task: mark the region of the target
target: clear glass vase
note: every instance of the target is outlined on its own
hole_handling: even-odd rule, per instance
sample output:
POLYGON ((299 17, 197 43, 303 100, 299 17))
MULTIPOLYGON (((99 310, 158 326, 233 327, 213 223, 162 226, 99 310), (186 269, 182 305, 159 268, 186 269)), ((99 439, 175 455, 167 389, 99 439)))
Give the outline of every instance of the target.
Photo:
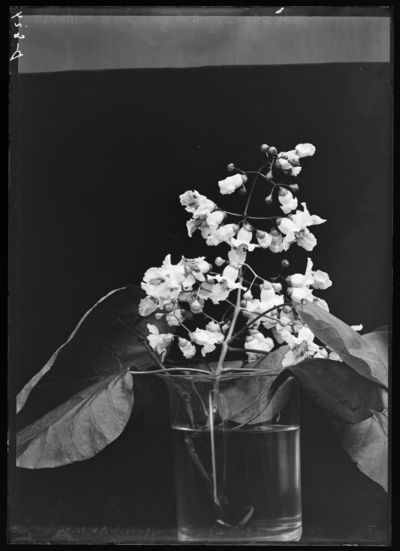
POLYGON ((296 381, 292 378, 286 380, 271 400, 268 391, 277 374, 266 373, 229 373, 218 377, 214 374, 178 375, 166 374, 162 376, 168 386, 170 398, 170 409, 173 439, 178 537, 180 541, 229 542, 238 541, 299 541, 302 531, 301 488, 300 479, 300 440, 298 390, 296 381))

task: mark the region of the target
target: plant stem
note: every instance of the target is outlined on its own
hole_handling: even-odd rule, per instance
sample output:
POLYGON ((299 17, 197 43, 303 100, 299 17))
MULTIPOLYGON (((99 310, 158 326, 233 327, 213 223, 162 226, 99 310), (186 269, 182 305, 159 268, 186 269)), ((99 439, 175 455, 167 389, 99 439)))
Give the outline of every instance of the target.
MULTIPOLYGON (((241 289, 239 286, 237 290, 237 295, 235 309, 231 325, 228 332, 227 336, 223 344, 216 371, 216 373, 218 376, 221 372, 226 355, 228 351, 228 346, 232 336, 238 315, 241 310, 240 306, 241 294, 241 289)), ((241 285, 242 281, 241 268, 239 274, 239 284, 241 285)))

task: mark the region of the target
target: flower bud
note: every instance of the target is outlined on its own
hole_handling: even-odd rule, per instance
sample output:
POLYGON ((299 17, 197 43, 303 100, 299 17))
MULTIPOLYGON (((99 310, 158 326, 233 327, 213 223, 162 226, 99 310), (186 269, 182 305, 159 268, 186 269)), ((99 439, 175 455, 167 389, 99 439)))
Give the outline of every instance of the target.
POLYGON ((265 203, 267 204, 271 204, 273 202, 273 198, 272 193, 267 197, 265 199, 265 203))
POLYGON ((270 147, 266 144, 262 144, 260 147, 261 152, 263 153, 267 153, 269 148, 270 147))
POLYGON ((224 265, 227 261, 221 258, 222 257, 218 257, 215 259, 215 263, 217 266, 221 266, 224 265))
POLYGON ((250 341, 254 340, 254 337, 251 335, 249 335, 245 337, 245 341, 248 342, 252 342, 250 341))
POLYGON ((191 320, 193 319, 193 314, 192 312, 187 310, 183 310, 184 314, 183 315, 185 319, 190 321, 191 320))
POLYGON ((242 185, 239 189, 239 194, 243 196, 247 194, 247 187, 246 189, 245 185, 242 185))
POLYGON ((288 194, 288 190, 287 190, 283 188, 279 188, 279 196, 286 196, 288 194))
POLYGON ((172 341, 174 337, 174 335, 168 335, 166 334, 162 336, 162 340, 166 343, 168 343, 172 341))
POLYGON ((176 309, 176 305, 172 303, 169 303, 164 305, 164 311, 167 312, 171 312, 176 309))
POLYGON ((202 307, 199 301, 197 300, 196 300, 190 305, 190 309, 191 309, 193 313, 197 313, 201 311, 202 309, 202 307))
POLYGON ((288 313, 292 312, 292 307, 287 305, 285 305, 282 310, 283 310, 284 313, 288 313))
POLYGON ((248 230, 246 231, 252 232, 253 228, 252 227, 249 223, 245 222, 243 225, 243 229, 248 230))
POLYGON ((193 333, 189 333, 189 337, 191 341, 195 341, 196 337, 197 336, 193 333))
POLYGON ((247 302, 246 300, 242 300, 240 301, 240 305, 242 308, 246 308, 247 306, 247 302))
POLYGON ((280 159, 276 159, 274 163, 274 167, 279 169, 280 167, 281 169, 281 164, 279 160, 280 159))
POLYGON ((288 260, 287 259, 283 259, 281 262, 281 266, 284 268, 290 267, 289 266, 290 264, 288 260))
POLYGON ((269 290, 272 289, 272 284, 269 282, 265 280, 260 286, 261 289, 269 290))
POLYGON ((275 236, 273 237, 277 237, 278 236, 280 232, 276 229, 274 228, 270 231, 270 235, 275 236))
POLYGON ((241 174, 242 180, 244 184, 248 181, 248 178, 246 174, 241 174))
POLYGON ((233 231, 236 233, 238 232, 240 228, 239 225, 235 224, 232 226, 233 231))
POLYGON ((278 227, 281 223, 282 221, 282 218, 281 217, 277 217, 276 219, 275 217, 275 222, 278 227))
POLYGON ((278 154, 277 148, 272 146, 268 148, 268 151, 270 155, 275 156, 278 154))
POLYGON ((290 184, 289 187, 293 192, 295 192, 299 191, 299 187, 298 184, 290 184))
POLYGON ((282 291, 282 285, 279 283, 272 283, 272 288, 273 288, 275 292, 279 292, 282 291))
POLYGON ((257 230, 256 235, 257 238, 261 240, 265 238, 266 234, 266 232, 259 230, 257 230))
POLYGON ((186 346, 189 341, 187 339, 179 337, 178 342, 179 346, 183 347, 186 346))
POLYGON ((231 323, 230 319, 229 321, 224 324, 221 329, 223 334, 224 333, 225 333, 229 330, 231 323))
POLYGON ((227 169, 229 172, 234 171, 236 167, 235 166, 233 163, 231 163, 227 165, 227 169))
POLYGON ((246 291, 243 295, 243 297, 246 301, 248 300, 252 300, 253 298, 253 296, 250 290, 246 291))
POLYGON ((285 280, 287 284, 287 285, 291 286, 292 282, 291 284, 291 276, 287 276, 285 280))
POLYGON ((291 296, 293 292, 293 288, 289 287, 287 290, 288 297, 289 296, 291 296))
POLYGON ((268 181, 272 181, 273 179, 273 175, 272 171, 269 171, 266 175, 266 180, 268 181))
POLYGON ((259 332, 257 328, 255 327, 251 327, 248 331, 249 334, 254 335, 258 334, 259 332))

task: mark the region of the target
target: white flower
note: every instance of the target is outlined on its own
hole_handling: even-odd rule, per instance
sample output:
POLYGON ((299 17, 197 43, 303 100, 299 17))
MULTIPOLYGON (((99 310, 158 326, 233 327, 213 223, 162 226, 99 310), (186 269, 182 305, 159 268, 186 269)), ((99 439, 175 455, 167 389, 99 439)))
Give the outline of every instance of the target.
POLYGON ((284 213, 286 214, 297 208, 298 204, 298 202, 297 198, 294 198, 292 193, 289 190, 286 195, 283 196, 279 195, 278 198, 282 206, 281 207, 284 213))
POLYGON ((317 241, 315 237, 308 229, 309 228, 305 228, 298 233, 296 237, 297 245, 302 247, 303 248, 308 251, 312 251, 315 246, 317 243, 317 241))
POLYGON ((314 145, 307 143, 303 144, 298 144, 295 149, 295 152, 299 158, 310 156, 314 155, 316 149, 314 145))
POLYGON ((314 281, 312 285, 315 289, 322 289, 322 290, 326 289, 332 285, 332 281, 330 279, 328 274, 322 271, 318 270, 315 272, 313 272, 313 275, 314 281))
POLYGON ((313 298, 312 291, 308 288, 313 284, 314 280, 312 273, 312 269, 313 263, 309 257, 308 260, 305 274, 294 274, 290 276, 291 289, 292 291, 291 295, 291 299, 297 302, 301 302, 302 298, 311 301, 312 301, 314 297, 313 298))
MULTIPOLYGON (((254 299, 250 301, 247 301, 246 307, 242 312, 245 317, 252 318, 256 315, 265 312, 270 309, 283 303, 285 298, 281 295, 277 295, 271 285, 271 289, 262 289, 260 295, 260 299, 254 299)), ((263 323, 264 327, 268 329, 274 326, 278 320, 278 310, 272 310, 267 314, 269 318, 263 317, 259 319, 263 323), (276 319, 269 319, 274 318, 276 319)))
MULTIPOLYGON (((252 339, 245 342, 244 347, 247 349, 267 352, 271 351, 274 347, 274 343, 272 339, 264 336, 261 332, 253 332, 251 335, 252 339)), ((258 354, 255 352, 247 353, 252 360, 256 359, 263 354, 258 354)))
POLYGON ((167 322, 169 326, 179 326, 182 321, 183 323, 184 319, 181 309, 177 309, 167 314, 166 319, 167 322))
POLYGON ((207 245, 214 246, 218 245, 223 242, 230 242, 230 241, 238 231, 238 225, 234 224, 221 225, 216 231, 209 230, 203 233, 203 237, 205 237, 207 245))
POLYGON ((247 249, 245 245, 240 245, 240 246, 236 248, 232 248, 228 253, 229 262, 233 265, 239 267, 243 265, 245 263, 247 254, 247 249))
POLYGON ((213 321, 210 321, 206 326, 206 330, 212 332, 222 333, 219 324, 213 321))
POLYGON ((151 268, 146 271, 141 286, 149 296, 154 298, 159 308, 162 308, 166 304, 177 299, 181 289, 181 284, 186 278, 184 266, 180 263, 177 265, 172 265, 171 260, 171 255, 167 255, 161 267, 162 268, 151 268))
POLYGON ((271 244, 272 240, 272 236, 266 232, 265 233, 264 231, 265 235, 263 238, 259 238, 257 235, 257 240, 260 247, 263 248, 269 248, 269 247, 271 244))
POLYGON ((195 346, 186 339, 182 338, 179 338, 178 344, 183 354, 186 358, 191 358, 195 355, 196 351, 196 350, 195 346))
POLYGON ((279 233, 277 236, 273 235, 272 236, 271 243, 268 248, 271 252, 276 253, 282 252, 284 250, 283 239, 282 234, 279 233))
POLYGON ((201 285, 201 287, 199 292, 199 296, 204 299, 210 299, 214 304, 218 304, 221 300, 222 301, 226 300, 230 293, 231 289, 229 289, 227 284, 228 283, 224 282, 213 284, 206 282, 201 285))
POLYGON ((299 332, 297 338, 288 332, 282 330, 281 335, 290 347, 290 349, 286 354, 282 362, 282 367, 287 367, 296 364, 309 357, 313 357, 320 350, 319 346, 313 343, 314 335, 308 327, 303 327, 299 332))
POLYGON ((237 175, 227 177, 227 178, 223 180, 218 182, 220 189, 220 193, 223 194, 229 194, 233 193, 236 189, 242 186, 245 181, 245 180, 241 174, 235 174, 237 175))
POLYGON ((302 230, 307 226, 320 224, 326 222, 326 220, 321 218, 316 215, 310 215, 305 202, 301 203, 303 207, 303 211, 297 210, 296 213, 291 215, 292 220, 298 229, 298 231, 302 230))
POLYGON ((292 176, 296 176, 301 172, 302 168, 303 167, 293 167, 291 170, 290 175, 292 176))
POLYGON ((218 274, 214 276, 210 276, 210 278, 214 279, 220 283, 225 282, 229 290, 240 288, 244 290, 247 289, 240 284, 241 283, 236 281, 239 275, 239 269, 232 264, 228 264, 224 269, 222 274, 218 274))
POLYGON ((351 328, 355 331, 359 331, 363 330, 363 325, 359 324, 361 325, 352 325, 351 328))
POLYGON ((281 161, 281 159, 285 159, 289 161, 292 166, 299 166, 299 157, 295 150, 289 150, 291 151, 283 152, 279 153, 278 157, 281 161))
POLYGON ((340 357, 336 352, 333 351, 329 353, 329 359, 331 360, 338 361, 342 362, 343 361, 340 357))
POLYGON ((247 247, 249 251, 253 251, 255 247, 259 246, 255 244, 251 244, 250 242, 252 238, 252 231, 250 231, 242 227, 239 231, 236 238, 232 238, 230 242, 234 247, 238 247, 241 245, 243 245, 247 247))
POLYGON ((164 334, 160 334, 158 328, 151 324, 147 324, 147 327, 150 333, 147 337, 148 342, 149 340, 150 345, 157 353, 161 355, 161 359, 163 360, 166 352, 166 349, 174 338, 174 335, 168 333, 164 334))
POLYGON ((190 339, 197 344, 203 346, 201 352, 204 357, 206 354, 216 349, 215 344, 221 344, 224 340, 224 334, 212 331, 203 330, 196 328, 196 331, 190 334, 190 339))
POLYGON ((196 191, 186 191, 184 194, 180 195, 180 200, 182 205, 185 206, 185 210, 198 216, 203 215, 209 215, 216 207, 215 203, 204 196, 200 194, 196 191))
POLYGON ((208 235, 208 230, 212 231, 216 231, 224 219, 225 215, 223 211, 217 210, 207 215, 205 214, 199 215, 195 214, 193 218, 187 222, 188 233, 190 237, 191 237, 196 229, 200 229, 204 238, 208 235))
POLYGON ((157 300, 152 297, 148 296, 145 297, 145 298, 140 301, 138 310, 140 315, 143 316, 147 316, 154 312, 158 308, 158 304, 157 300))

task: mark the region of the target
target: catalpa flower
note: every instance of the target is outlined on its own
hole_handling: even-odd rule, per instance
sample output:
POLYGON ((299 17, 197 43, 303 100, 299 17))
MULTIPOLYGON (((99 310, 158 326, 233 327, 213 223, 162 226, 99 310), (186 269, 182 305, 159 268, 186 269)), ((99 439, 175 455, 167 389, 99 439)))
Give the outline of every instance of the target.
POLYGON ((234 247, 245 246, 249 251, 253 251, 253 249, 259 246, 255 244, 251 244, 250 242, 252 238, 252 231, 250 231, 242 227, 239 231, 236 238, 231 238, 230 242, 234 247))
POLYGON ((196 191, 186 191, 184 194, 180 195, 180 200, 182 205, 185 206, 186 211, 187 211, 198 216, 204 215, 207 216, 215 210, 216 206, 214 202, 208 199, 204 196, 200 194, 196 191))
POLYGON ((218 245, 223 242, 230 242, 231 238, 238 232, 239 227, 235 224, 229 224, 220 226, 216 231, 208 230, 202 233, 206 240, 207 245, 214 246, 218 245))
POLYGON ((275 167, 282 169, 286 173, 292 176, 296 176, 300 173, 301 169, 299 159, 308 156, 312 156, 315 152, 316 148, 311 144, 298 144, 294 150, 279 153, 277 161, 275 163, 275 167))
POLYGON ((201 352, 203 356, 212 351, 216 348, 215 344, 221 344, 224 340, 224 334, 214 331, 203 330, 196 328, 196 331, 190 334, 190 339, 197 344, 203 346, 201 352))
POLYGON ((161 355, 162 362, 166 353, 166 349, 172 341, 175 335, 167 333, 165 334, 160 334, 158 328, 151 324, 147 324, 147 327, 150 333, 147 337, 148 342, 149 341, 151 348, 161 355))
POLYGON ((325 220, 316 215, 310 215, 306 207, 306 203, 302 203, 304 211, 297 210, 295 214, 282 218, 278 228, 285 236, 283 240, 283 250, 287 250, 291 244, 296 241, 298 245, 309 251, 313 249, 317 242, 315 236, 308 230, 307 226, 320 224, 325 222, 325 220))
MULTIPOLYGON (((244 346, 247 349, 254 350, 258 350, 261 352, 267 352, 271 351, 274 347, 274 343, 272 339, 268 337, 265 337, 262 333, 258 331, 259 332, 252 332, 246 339, 244 346)), ((249 361, 254 361, 264 354, 258 354, 255 352, 247 352, 248 357, 249 361)))
MULTIPOLYGON (((271 284, 268 285, 268 282, 265 282, 263 287, 271 287, 269 288, 262 288, 260 295, 260 299, 255 299, 248 301, 245 308, 242 312, 245 317, 252 319, 258 315, 276 306, 283 304, 285 298, 281 295, 277 295, 271 284)), ((268 329, 274 326, 278 320, 277 310, 272 310, 267 314, 269 318, 263 317, 259 319, 267 329, 268 329), (269 319, 274 318, 276 319, 269 319)))
POLYGON ((294 274, 290 276, 291 292, 291 298, 296 302, 301 302, 302 298, 306 300, 320 302, 322 308, 327 309, 327 305, 322 305, 325 301, 318 299, 312 295, 312 291, 308 288, 312 286, 317 289, 325 289, 331 286, 332 282, 329 278, 328 274, 319 270, 315 272, 312 271, 313 261, 309 258, 308 258, 306 270, 305 274, 294 274))
POLYGON ((299 332, 297 337, 292 335, 286 331, 282 331, 281 335, 290 348, 289 352, 287 352, 282 362, 282 367, 287 367, 296 364, 309 357, 315 357, 318 352, 318 357, 327 357, 328 353, 321 352, 321 347, 314 343, 314 335, 308 327, 303 327, 299 332))
POLYGON ((297 198, 294 198, 292 193, 288 190, 287 189, 287 194, 278 196, 279 202, 280 202, 282 206, 281 207, 284 213, 286 214, 297 208, 298 204, 298 202, 297 198))
POLYGON ((240 187, 247 181, 247 177, 245 175, 237 174, 236 175, 227 177, 223 180, 218 182, 220 189, 220 194, 229 194, 233 193, 236 189, 240 187))
POLYGON ((222 280, 220 283, 216 283, 206 282, 202 283, 200 288, 199 295, 203 300, 209 299, 215 304, 216 304, 227 299, 231 291, 231 290, 228 286, 226 281, 222 280))
POLYGON ((195 214, 193 218, 187 222, 188 233, 191 238, 196 229, 200 229, 202 233, 203 237, 206 237, 210 231, 212 232, 218 229, 219 226, 223 221, 225 217, 225 213, 220 210, 216 210, 209 214, 195 214))
POLYGON ((191 358, 195 355, 196 351, 196 350, 195 346, 186 339, 182 338, 178 338, 178 343, 179 347, 183 354, 185 358, 191 358))

